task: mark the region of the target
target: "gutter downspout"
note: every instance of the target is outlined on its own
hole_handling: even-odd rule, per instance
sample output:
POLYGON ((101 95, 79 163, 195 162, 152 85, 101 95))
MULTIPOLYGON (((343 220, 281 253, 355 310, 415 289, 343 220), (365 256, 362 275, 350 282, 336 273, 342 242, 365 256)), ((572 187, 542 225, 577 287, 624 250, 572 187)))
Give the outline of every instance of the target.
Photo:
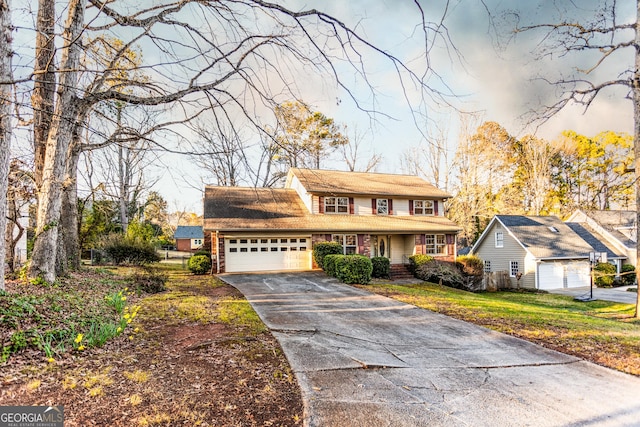
POLYGON ((220 247, 218 237, 219 239, 219 231, 217 230, 215 231, 216 247, 216 267, 217 273, 215 274, 220 274, 220 258, 219 253, 220 247))

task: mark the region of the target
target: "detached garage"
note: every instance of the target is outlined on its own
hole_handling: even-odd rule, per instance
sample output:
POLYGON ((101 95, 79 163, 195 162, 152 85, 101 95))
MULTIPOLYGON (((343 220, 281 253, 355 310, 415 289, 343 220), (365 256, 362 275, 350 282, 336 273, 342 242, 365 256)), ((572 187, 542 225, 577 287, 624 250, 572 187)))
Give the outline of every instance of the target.
POLYGON ((311 236, 302 235, 300 236, 254 236, 240 237, 236 236, 224 238, 224 259, 226 272, 240 272, 284 270, 311 270, 311 236))
POLYGON ((537 277, 538 283, 537 288, 543 290, 549 289, 568 288, 582 287, 590 285, 590 266, 588 261, 578 261, 574 260, 572 261, 539 262, 538 267, 538 272, 537 277))
POLYGON ((512 287, 524 287, 544 290, 553 289, 584 287, 590 285, 590 253, 606 251, 609 260, 617 256, 611 250, 605 247, 597 250, 578 233, 557 217, 544 216, 497 215, 491 221, 472 249, 472 253, 483 259, 485 273, 498 272, 508 272, 512 287))

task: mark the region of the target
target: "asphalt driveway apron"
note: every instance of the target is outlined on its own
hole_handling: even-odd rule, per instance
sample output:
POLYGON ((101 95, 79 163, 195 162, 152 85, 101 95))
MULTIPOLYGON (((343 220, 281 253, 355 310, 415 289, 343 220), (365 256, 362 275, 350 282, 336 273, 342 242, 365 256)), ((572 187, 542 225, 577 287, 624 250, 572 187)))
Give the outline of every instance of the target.
POLYGON ((610 370, 509 336, 341 284, 321 273, 250 274, 221 275, 222 279, 242 292, 279 341, 299 381, 305 403, 305 426, 351 426, 640 426, 640 378, 610 370))

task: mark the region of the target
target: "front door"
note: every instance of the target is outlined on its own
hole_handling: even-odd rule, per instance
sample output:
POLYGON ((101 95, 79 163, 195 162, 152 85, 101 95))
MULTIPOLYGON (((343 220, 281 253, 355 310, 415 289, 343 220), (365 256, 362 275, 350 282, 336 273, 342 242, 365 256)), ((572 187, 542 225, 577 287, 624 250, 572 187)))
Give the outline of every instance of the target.
POLYGON ((377 235, 372 237, 372 241, 373 251, 372 249, 373 256, 390 258, 390 246, 389 237, 385 235, 377 235))

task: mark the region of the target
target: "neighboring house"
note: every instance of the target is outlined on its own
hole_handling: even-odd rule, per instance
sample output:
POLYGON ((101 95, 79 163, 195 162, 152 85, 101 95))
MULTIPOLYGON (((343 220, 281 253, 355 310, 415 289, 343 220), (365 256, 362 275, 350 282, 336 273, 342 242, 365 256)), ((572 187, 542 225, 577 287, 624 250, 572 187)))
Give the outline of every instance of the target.
POLYGON ((576 210, 565 222, 579 234, 599 252, 608 252, 608 261, 615 265, 619 274, 623 264, 629 264, 636 265, 637 225, 637 212, 616 210, 607 211, 601 210, 586 211, 576 210))
POLYGON ((212 256, 215 272, 234 272, 284 270, 308 270, 313 268, 312 249, 315 243, 325 241, 337 241, 341 243, 346 254, 361 254, 371 257, 380 256, 389 258, 392 265, 402 265, 413 254, 430 254, 442 259, 454 260, 456 252, 456 236, 460 228, 444 216, 444 201, 451 196, 416 176, 387 174, 300 169, 293 168, 289 172, 283 189, 224 187, 206 186, 204 202, 204 221, 205 239, 211 239, 212 256))
POLYGON ((174 233, 174 238, 176 242, 176 249, 179 251, 194 251, 203 248, 204 239, 203 228, 200 226, 177 226, 177 227, 174 233))
POLYGON ((590 252, 598 252, 569 226, 558 218, 553 216, 536 216, 498 215, 493 218, 472 249, 472 253, 480 257, 485 263, 485 272, 507 271, 514 287, 518 285, 518 277, 520 274, 519 285, 523 287, 542 289, 581 287, 590 285, 590 252))

